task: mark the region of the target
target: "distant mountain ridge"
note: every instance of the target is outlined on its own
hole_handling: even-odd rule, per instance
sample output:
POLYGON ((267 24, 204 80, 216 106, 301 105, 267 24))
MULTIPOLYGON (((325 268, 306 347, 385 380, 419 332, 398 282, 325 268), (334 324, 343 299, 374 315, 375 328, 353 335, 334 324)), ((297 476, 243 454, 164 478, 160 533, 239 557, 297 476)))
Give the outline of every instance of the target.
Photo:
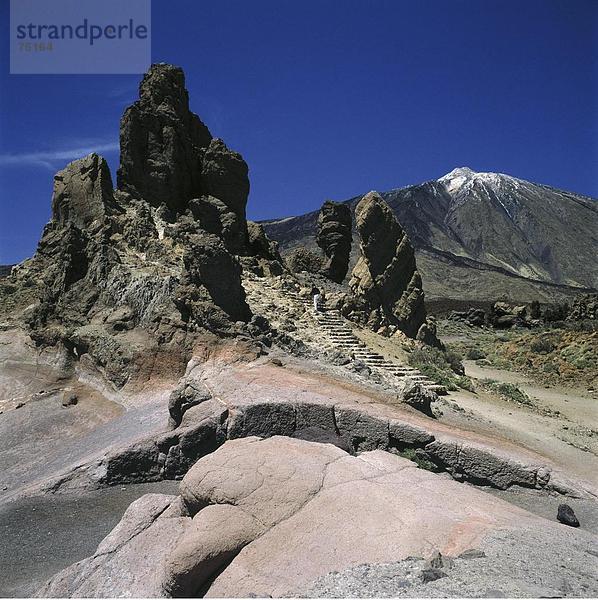
MULTIPOLYGON (((539 299, 548 301, 598 287, 598 202, 592 198, 515 178, 506 174, 477 172, 467 167, 460 167, 438 179, 382 193, 408 234, 417 251, 418 262, 428 296, 434 298, 464 298, 482 300, 501 298, 517 300, 539 299)), ((267 234, 279 243, 283 254, 298 246, 315 247, 317 211, 299 216, 263 222, 267 234)), ((346 201, 354 208, 361 195, 346 201)))

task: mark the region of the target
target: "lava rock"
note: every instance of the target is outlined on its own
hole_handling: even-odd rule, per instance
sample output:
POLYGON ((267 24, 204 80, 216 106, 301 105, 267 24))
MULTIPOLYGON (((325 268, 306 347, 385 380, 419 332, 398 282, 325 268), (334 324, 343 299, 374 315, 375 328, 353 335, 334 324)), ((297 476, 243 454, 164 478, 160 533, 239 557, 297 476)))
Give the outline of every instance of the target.
POLYGON ((73 406, 77 404, 78 402, 78 396, 76 393, 69 391, 65 391, 62 398, 62 402, 61 402, 63 407, 73 406))
MULTIPOLYGON (((353 297, 343 310, 344 314, 355 320, 365 323, 375 331, 386 325, 395 325, 409 337, 415 338, 426 320, 426 313, 421 278, 416 266, 414 249, 390 208, 378 193, 370 192, 364 196, 357 206, 355 213, 356 225, 360 238, 360 256, 352 272, 349 286, 353 297)), ((429 337, 430 331, 422 332, 422 337, 429 337)))
POLYGON ((170 395, 168 404, 168 408, 170 416, 169 421, 171 428, 176 428, 182 423, 183 416, 188 409, 212 398, 212 395, 206 387, 194 380, 187 380, 183 378, 170 395))
POLYGON ((105 159, 94 153, 72 162, 54 176, 54 189, 52 201, 52 219, 61 227, 71 223, 80 229, 86 229, 95 221, 102 221, 106 214, 110 212, 114 206, 112 183, 109 167, 105 159))
POLYGON ((211 133, 196 115, 189 110, 189 101, 184 74, 181 68, 161 63, 152 65, 141 81, 139 89, 139 100, 125 110, 120 125, 120 151, 121 161, 117 176, 118 188, 128 192, 135 197, 141 197, 155 206, 162 204, 179 211, 185 208, 189 200, 202 194, 201 171, 202 150, 208 147, 212 139, 211 133))
POLYGON ((423 583, 428 583, 448 576, 445 572, 440 569, 436 568, 425 568, 420 574, 420 578, 423 583))
POLYGON ((561 504, 558 506, 557 517, 558 521, 566 525, 573 527, 579 527, 580 524, 572 508, 567 504, 561 504))
POLYGON ((342 283, 348 270, 352 238, 352 219, 349 205, 330 201, 325 201, 319 213, 316 242, 323 251, 328 260, 323 266, 323 272, 330 279, 338 283, 342 283))
POLYGON ((289 270, 294 273, 306 272, 315 274, 320 273, 323 267, 323 259, 313 251, 300 247, 291 252, 285 259, 286 264, 289 270))
POLYGON ((438 398, 437 394, 420 383, 407 377, 401 384, 399 395, 402 401, 419 411, 429 416, 433 416, 431 407, 432 403, 436 402, 438 398))

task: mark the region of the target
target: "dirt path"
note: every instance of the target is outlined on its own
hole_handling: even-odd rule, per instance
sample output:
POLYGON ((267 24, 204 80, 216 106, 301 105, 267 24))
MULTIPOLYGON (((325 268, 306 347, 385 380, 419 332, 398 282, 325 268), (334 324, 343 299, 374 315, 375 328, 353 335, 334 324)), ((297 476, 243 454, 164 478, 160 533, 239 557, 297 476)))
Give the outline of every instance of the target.
POLYGON ((478 379, 490 378, 497 381, 517 384, 521 390, 537 400, 540 404, 553 410, 557 410, 570 420, 584 426, 598 428, 598 402, 584 389, 574 389, 561 386, 545 387, 533 382, 530 378, 523 374, 510 371, 487 367, 481 367, 473 361, 464 361, 467 374, 471 377, 478 379))
POLYGON ((563 466, 572 475, 580 476, 594 483, 598 483, 598 409, 596 401, 576 390, 564 388, 544 388, 532 382, 522 374, 491 368, 481 367, 472 361, 465 361, 466 374, 476 380, 487 379, 516 384, 532 398, 535 408, 507 401, 494 394, 481 390, 479 385, 477 394, 461 391, 450 394, 450 399, 456 401, 459 406, 470 413, 482 429, 502 435, 548 457, 554 462, 563 466), (545 409, 550 409, 553 413, 547 413, 545 409))

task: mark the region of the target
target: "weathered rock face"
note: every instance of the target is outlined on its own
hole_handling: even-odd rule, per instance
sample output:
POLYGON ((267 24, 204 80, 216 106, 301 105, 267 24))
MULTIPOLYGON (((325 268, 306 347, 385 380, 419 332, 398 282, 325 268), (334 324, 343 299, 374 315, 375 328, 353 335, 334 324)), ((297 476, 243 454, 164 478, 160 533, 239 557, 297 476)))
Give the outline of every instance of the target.
POLYGON ((328 259, 323 269, 326 276, 337 283, 342 283, 347 273, 351 248, 352 234, 352 224, 351 211, 348 204, 326 201, 321 208, 318 218, 318 228, 316 241, 328 259))
MULTIPOLYGON (((428 570, 442 570, 440 577, 456 577, 449 597, 462 588, 463 579, 449 570, 456 558, 484 560, 473 596, 483 596, 486 589, 503 592, 527 589, 531 596, 553 595, 556 590, 570 589, 573 596, 596 591, 596 558, 587 551, 597 540, 591 533, 562 527, 470 486, 465 486, 421 469, 408 460, 377 449, 353 456, 332 444, 311 442, 277 436, 267 439, 252 437, 230 441, 195 463, 182 480, 179 497, 150 493, 132 504, 114 530, 100 544, 94 555, 58 573, 38 592, 42 597, 135 596, 166 597, 266 597, 303 596, 318 578, 366 563, 377 565, 405 560, 427 559, 428 570), (559 570, 563 546, 576 569, 559 570)), ((412 597, 413 581, 388 579, 382 595, 412 597)), ((306 593, 306 597, 337 596, 332 590, 306 593)), ((422 589, 419 597, 437 596, 434 586, 422 589)), ((427 577, 422 581, 428 584, 439 577, 427 577)))
POLYGON ((345 307, 344 312, 353 318, 368 324, 375 329, 385 325, 394 325, 410 337, 415 338, 426 319, 426 315, 421 278, 416 267, 414 251, 408 239, 390 208, 377 192, 369 192, 359 203, 356 210, 356 223, 360 238, 361 255, 352 273, 349 285, 353 298, 345 307))
POLYGON ((307 249, 301 247, 294 250, 286 259, 286 263, 290 271, 294 273, 306 272, 309 273, 318 273, 322 271, 323 263, 321 256, 307 249))
POLYGON ((248 167, 241 155, 228 149, 221 139, 212 139, 203 156, 201 174, 201 180, 202 192, 220 199, 238 217, 241 222, 245 222, 246 218, 245 208, 249 191, 248 167))
POLYGON ((114 208, 113 187, 109 168, 105 159, 96 154, 91 154, 70 164, 54 176, 54 191, 52 201, 52 219, 61 226, 71 223, 81 229, 89 228, 94 221, 101 222, 106 215, 114 208))
POLYGON ((196 323, 210 321, 210 315, 215 318, 214 311, 220 308, 226 313, 221 317, 225 322, 227 315, 234 320, 247 321, 251 316, 248 306, 245 301, 245 292, 240 282, 241 268, 238 262, 225 248, 220 239, 212 234, 196 235, 186 250, 183 258, 184 264, 181 285, 177 291, 177 302, 185 321, 191 320, 196 323))
POLYGON ((125 111, 121 120, 120 142, 121 148, 121 163, 118 173, 118 188, 143 198, 157 206, 163 203, 173 210, 183 210, 191 198, 200 196, 202 192, 200 183, 202 150, 208 147, 212 139, 210 132, 197 116, 189 110, 189 100, 182 69, 169 65, 159 64, 152 66, 141 82, 139 90, 140 98, 125 111))
POLYGON ((252 221, 247 221, 247 231, 248 235, 247 242, 247 256, 240 257, 244 270, 251 271, 259 276, 276 276, 281 275, 284 271, 283 260, 279 252, 277 244, 269 240, 265 233, 262 225, 252 221))
POLYGON ((238 254, 244 250, 247 238, 245 209, 249 190, 248 166, 240 155, 228 149, 222 140, 214 138, 198 116, 189 110, 189 100, 182 69, 166 64, 153 65, 140 83, 140 99, 126 110, 121 120, 120 142, 121 148, 121 163, 118 173, 118 188, 136 197, 143 198, 155 207, 164 205, 176 213, 185 212, 191 199, 198 199, 191 208, 195 217, 206 225, 208 231, 222 236, 229 250, 238 254))
MULTIPOLYGON (((86 354, 115 384, 122 385, 147 361, 160 352, 168 352, 178 364, 170 369, 176 374, 193 342, 193 334, 207 330, 227 336, 239 331, 238 321, 250 321, 251 315, 241 282, 241 266, 237 254, 251 260, 262 255, 267 264, 281 259, 260 229, 249 244, 245 208, 249 189, 248 168, 240 155, 229 150, 221 140, 213 139, 207 127, 191 112, 182 69, 168 65, 153 65, 140 84, 140 99, 126 110, 121 122, 121 163, 118 173, 118 189, 114 191, 108 164, 96 153, 72 162, 55 176, 51 221, 45 228, 35 257, 19 266, 12 286, 6 286, 35 306, 25 316, 32 337, 39 345, 62 345, 68 350, 73 364, 86 354)), ((0 306, 20 307, 24 301, 0 299, 0 306)))

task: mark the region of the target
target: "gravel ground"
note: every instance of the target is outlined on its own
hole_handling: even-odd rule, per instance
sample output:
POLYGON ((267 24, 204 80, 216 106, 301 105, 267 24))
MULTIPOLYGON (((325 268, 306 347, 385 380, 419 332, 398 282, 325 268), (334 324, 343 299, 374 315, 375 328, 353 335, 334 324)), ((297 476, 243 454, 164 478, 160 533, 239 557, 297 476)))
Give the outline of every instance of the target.
POLYGON ((557 513, 559 504, 565 503, 572 507, 580 523, 580 528, 598 536, 598 500, 569 498, 564 496, 552 495, 542 491, 514 487, 507 490, 499 490, 483 486, 482 490, 537 515, 557 523, 557 513))
POLYGON ((570 542, 565 527, 562 533, 548 543, 544 535, 539 535, 534 531, 499 531, 488 537, 481 545, 486 556, 475 558, 458 558, 434 568, 421 558, 409 558, 396 563, 362 565, 337 573, 331 573, 317 580, 309 589, 295 595, 302 597, 409 597, 413 598, 490 597, 598 597, 598 544, 594 536, 588 535, 588 543, 582 547, 570 542))
POLYGON ((114 487, 76 495, 57 494, 19 499, 0 506, 0 597, 30 597, 51 576, 67 566, 92 554, 100 542, 119 521, 129 504, 144 494, 152 492, 178 494, 178 482, 166 481, 162 482, 114 487))

